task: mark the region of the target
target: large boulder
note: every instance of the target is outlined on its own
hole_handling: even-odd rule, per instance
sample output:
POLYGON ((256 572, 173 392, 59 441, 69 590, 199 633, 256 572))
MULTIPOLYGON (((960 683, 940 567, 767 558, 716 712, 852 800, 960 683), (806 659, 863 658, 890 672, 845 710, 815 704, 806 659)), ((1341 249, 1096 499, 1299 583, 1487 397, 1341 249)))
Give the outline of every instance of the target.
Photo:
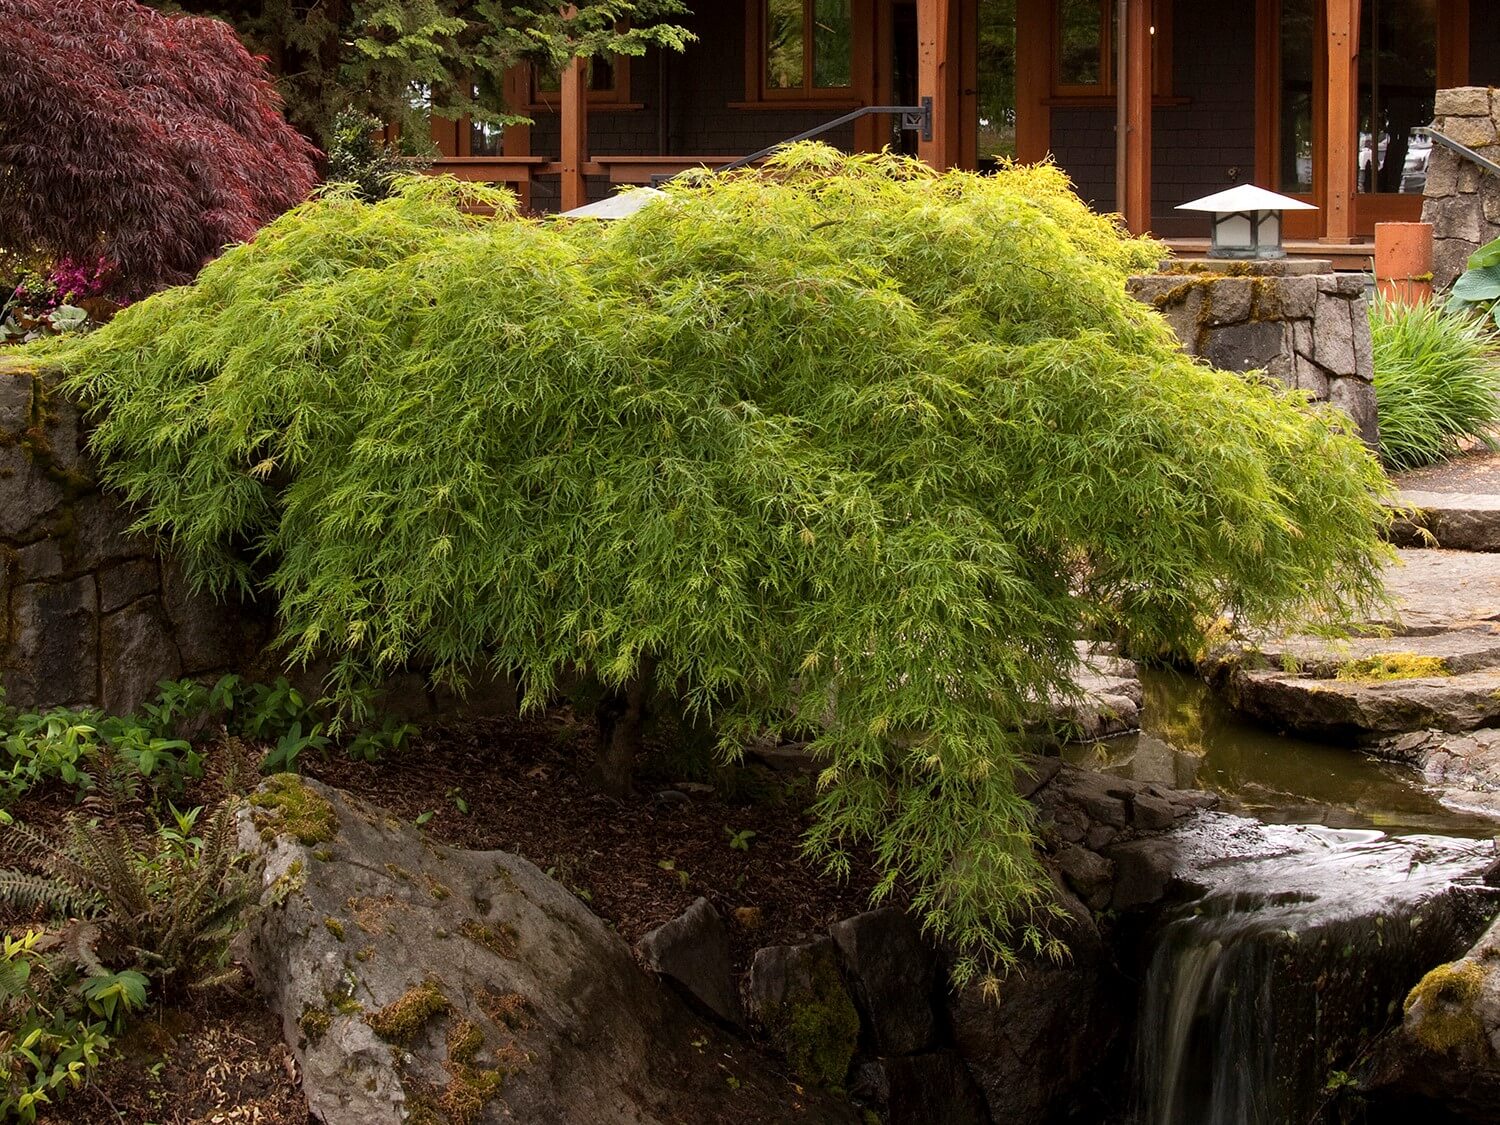
POLYGON ((799 1090, 776 1074, 754 1047, 724 1036, 638 966, 624 942, 562 887, 522 858, 501 851, 469 852, 438 845, 417 829, 330 788, 282 774, 258 789, 241 823, 242 840, 261 866, 261 906, 242 939, 242 955, 277 1015, 301 1067, 310 1113, 328 1125, 398 1125, 402 1122, 581 1122, 638 1125, 685 1121, 852 1122, 849 1107, 799 1090))

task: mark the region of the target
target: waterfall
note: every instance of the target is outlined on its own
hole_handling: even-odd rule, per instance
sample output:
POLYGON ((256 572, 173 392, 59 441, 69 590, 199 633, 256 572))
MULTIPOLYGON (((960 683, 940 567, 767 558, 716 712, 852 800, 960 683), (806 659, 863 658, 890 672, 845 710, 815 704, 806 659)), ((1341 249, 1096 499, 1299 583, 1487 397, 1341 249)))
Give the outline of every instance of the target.
POLYGON ((1494 909, 1491 893, 1478 886, 1477 873, 1494 854, 1491 844, 1437 837, 1391 837, 1375 832, 1309 827, 1265 826, 1264 834, 1273 854, 1216 860, 1199 873, 1205 894, 1168 917, 1159 929, 1144 981, 1136 1050, 1135 1115, 1137 1125, 1296 1125, 1311 1121, 1374 1036, 1398 1019, 1402 997, 1428 967, 1460 955, 1473 928, 1468 919, 1494 909))

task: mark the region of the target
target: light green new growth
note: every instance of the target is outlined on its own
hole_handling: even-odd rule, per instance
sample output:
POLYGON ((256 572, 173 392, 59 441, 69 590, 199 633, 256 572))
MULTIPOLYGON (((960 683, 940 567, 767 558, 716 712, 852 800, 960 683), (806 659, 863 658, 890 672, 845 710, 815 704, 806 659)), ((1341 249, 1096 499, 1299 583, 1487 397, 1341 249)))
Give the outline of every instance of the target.
POLYGON ((492 667, 520 672, 527 706, 541 706, 568 666, 623 686, 643 663, 717 721, 726 754, 757 734, 808 736, 826 766, 809 850, 843 872, 848 844, 867 842, 884 876, 877 897, 905 882, 926 925, 971 951, 1007 962, 1019 948, 1058 952, 1043 930, 1051 901, 1033 854, 1029 805, 1015 793, 1019 732, 1048 694, 1067 690, 1079 635, 1104 632, 1148 650, 1192 651, 1223 612, 1245 627, 1324 613, 1337 619, 1378 597, 1381 473, 1333 410, 1309 410, 1273 386, 1210 370, 1183 356, 1160 317, 1124 294, 1124 277, 1154 264, 1162 251, 1086 210, 1051 166, 938 176, 914 160, 800 145, 757 171, 670 185, 670 198, 617 223, 521 220, 508 195, 423 179, 373 207, 335 193, 296 209, 206 268, 198 283, 135 304, 99 333, 47 351, 95 406, 93 446, 105 475, 209 588, 266 586, 279 597, 285 638, 298 657, 332 655, 334 694, 357 707, 361 689, 412 660, 458 682, 492 667))

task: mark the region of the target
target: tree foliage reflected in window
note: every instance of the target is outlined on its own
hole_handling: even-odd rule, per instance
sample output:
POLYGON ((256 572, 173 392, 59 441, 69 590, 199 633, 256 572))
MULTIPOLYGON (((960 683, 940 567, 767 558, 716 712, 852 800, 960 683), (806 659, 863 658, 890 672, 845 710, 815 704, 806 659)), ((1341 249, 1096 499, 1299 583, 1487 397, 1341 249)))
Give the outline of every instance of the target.
MULTIPOLYGON (((1119 34, 1116 0, 1055 0, 1053 94, 1059 97, 1098 97, 1114 95, 1117 90, 1115 56, 1119 34)), ((1172 85, 1170 38, 1172 5, 1170 0, 1152 0, 1153 92, 1158 96, 1170 96, 1172 85)))
POLYGON ((1016 149, 1016 0, 981 0, 978 13, 977 74, 978 102, 977 125, 978 135, 977 152, 980 166, 985 168, 993 157, 1014 157, 1016 149))
POLYGON ((852 0, 764 0, 762 6, 765 88, 768 93, 813 95, 815 91, 848 90, 853 84, 853 61, 854 24, 852 0))

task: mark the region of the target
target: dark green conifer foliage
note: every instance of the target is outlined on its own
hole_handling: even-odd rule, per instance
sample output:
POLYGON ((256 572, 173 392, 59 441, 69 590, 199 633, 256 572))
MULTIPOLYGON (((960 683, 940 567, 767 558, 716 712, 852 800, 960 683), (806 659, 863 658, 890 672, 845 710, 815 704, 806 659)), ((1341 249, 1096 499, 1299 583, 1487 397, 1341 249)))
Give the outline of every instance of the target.
POLYGON ((839 870, 847 843, 869 842, 890 887, 903 883, 934 930, 991 959, 1044 946, 1049 897, 1033 855, 1029 805, 1017 796, 1018 734, 1046 695, 1067 691, 1077 636, 1105 632, 1149 651, 1194 649, 1222 613, 1249 627, 1321 613, 1335 620, 1379 598, 1381 472, 1335 412, 1185 358, 1156 313, 1124 295, 1123 278, 1161 253, 1086 210, 1052 167, 937 176, 910 159, 798 146, 761 172, 702 179, 618 223, 519 220, 505 196, 438 180, 417 181, 374 207, 336 193, 299 208, 209 266, 196 283, 127 308, 107 329, 51 350, 94 404, 102 472, 209 587, 267 586, 279 597, 287 642, 299 657, 331 653, 339 698, 414 660, 458 680, 489 666, 521 673, 529 706, 541 705, 565 669, 582 669, 622 689, 643 665, 716 720, 727 753, 764 731, 808 737, 826 765, 810 848, 839 870), (497 208, 492 220, 461 209, 477 199, 497 208))

